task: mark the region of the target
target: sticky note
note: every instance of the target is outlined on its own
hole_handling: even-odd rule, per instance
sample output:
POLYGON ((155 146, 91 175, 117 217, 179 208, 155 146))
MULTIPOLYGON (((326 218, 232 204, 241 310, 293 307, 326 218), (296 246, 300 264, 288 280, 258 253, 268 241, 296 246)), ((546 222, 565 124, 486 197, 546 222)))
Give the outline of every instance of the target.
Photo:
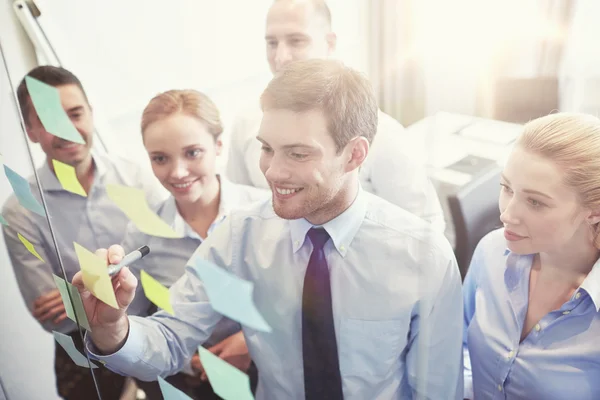
POLYGON ((72 142, 80 144, 85 144, 84 140, 72 123, 62 106, 59 92, 56 88, 31 77, 27 76, 25 79, 28 91, 34 107, 39 118, 46 131, 53 135, 72 142))
POLYGON ((119 307, 117 303, 111 279, 108 273, 106 260, 100 258, 79 244, 74 242, 75 251, 83 274, 83 278, 86 288, 92 292, 94 296, 113 308, 118 309, 119 307))
POLYGON ((165 380, 159 376, 158 381, 164 400, 192 400, 191 398, 181 391, 173 386, 165 380))
POLYGON ((29 182, 18 174, 8 166, 4 165, 5 174, 20 204, 31 211, 36 213, 41 216, 46 216, 45 212, 42 206, 33 195, 29 182))
POLYGON ((87 358, 76 349, 73 339, 69 336, 56 331, 52 331, 53 335, 55 339, 68 354, 75 364, 82 367, 89 368, 91 364, 91 368, 98 368, 98 366, 91 362, 88 364, 87 358))
POLYGON ((141 283, 145 294, 147 298, 160 308, 174 316, 174 312, 170 300, 170 295, 169 290, 154 278, 143 270, 141 272, 141 283))
POLYGON ((250 400, 254 399, 250 386, 250 381, 248 375, 228 363, 204 348, 200 346, 199 351, 200 360, 209 380, 214 392, 225 400, 250 400))
POLYGON ((106 187, 109 198, 121 209, 140 231, 148 235, 169 238, 181 238, 182 236, 177 234, 168 224, 157 216, 149 207, 146 201, 144 192, 139 189, 118 185, 108 184, 106 187))
POLYGON ((40 260, 40 261, 45 262, 44 260, 38 253, 34 247, 35 246, 19 233, 17 233, 18 237, 23 244, 30 253, 40 260))
POLYGON ((60 292, 67 315, 72 321, 77 322, 75 315, 77 316, 80 326, 89 331, 91 331, 85 310, 78 289, 70 283, 59 277, 53 274, 54 280, 60 292), (70 292, 71 298, 68 296, 70 292), (72 297, 73 303, 70 301, 72 297))
POLYGON ((69 165, 53 159, 52 161, 56 175, 63 188, 67 191, 84 197, 88 197, 85 191, 77 178, 75 170, 73 166, 69 165))
POLYGON ((264 319, 255 306, 252 298, 253 288, 253 283, 240 278, 213 264, 198 257, 194 257, 190 262, 205 285, 210 302, 214 310, 227 317, 254 329, 266 332, 271 332, 271 328, 264 319))
POLYGON ((7 221, 6 221, 2 215, 0 215, 0 224, 7 226, 9 225, 7 221))

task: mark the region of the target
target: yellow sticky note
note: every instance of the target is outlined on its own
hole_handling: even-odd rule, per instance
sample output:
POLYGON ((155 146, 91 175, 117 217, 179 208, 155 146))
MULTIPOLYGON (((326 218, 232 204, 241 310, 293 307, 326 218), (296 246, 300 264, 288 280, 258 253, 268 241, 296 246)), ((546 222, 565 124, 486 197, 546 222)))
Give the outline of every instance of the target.
POLYGON ((170 299, 170 294, 168 289, 155 279, 143 270, 141 272, 141 283, 145 294, 148 299, 154 303, 154 304, 174 316, 174 311, 171 304, 170 299))
POLYGON ((18 232, 18 237, 23 244, 30 253, 43 262, 45 262, 41 256, 38 253, 31 242, 30 242, 24 237, 19 233, 18 232))
POLYGON ((136 226, 142 232, 148 235, 169 238, 181 238, 182 236, 177 234, 170 226, 153 212, 149 207, 146 201, 144 192, 140 189, 117 185, 110 184, 106 186, 108 195, 111 199, 127 216, 136 226))
POLYGON ((59 181, 64 189, 72 193, 87 197, 87 195, 77 178, 75 170, 72 166, 53 159, 52 162, 53 162, 54 170, 59 181))
POLYGON ((83 280, 86 286, 94 295, 94 296, 115 309, 119 308, 117 303, 111 279, 108 273, 107 265, 106 261, 100 258, 74 241, 74 246, 83 276, 83 280))

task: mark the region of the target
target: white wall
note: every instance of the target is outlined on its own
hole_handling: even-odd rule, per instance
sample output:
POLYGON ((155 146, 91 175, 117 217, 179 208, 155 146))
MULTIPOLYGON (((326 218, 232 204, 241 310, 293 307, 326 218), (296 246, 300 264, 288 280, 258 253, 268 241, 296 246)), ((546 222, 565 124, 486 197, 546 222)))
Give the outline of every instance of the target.
MULTIPOLYGON (((266 61, 264 39, 265 16, 272 0, 184 0, 172 1, 160 0, 123 2, 118 0, 95 1, 89 0, 35 0, 42 14, 39 21, 55 48, 62 64, 76 73, 82 81, 94 106, 97 121, 106 123, 98 127, 108 148, 143 163, 148 163, 141 141, 139 126, 141 113, 150 98, 161 91, 177 88, 192 88, 206 92, 220 108, 227 133, 235 115, 255 102, 271 76, 266 61)), ((350 65, 366 71, 367 0, 330 0, 334 28, 339 36, 338 56, 350 65)), ((227 161, 223 156, 221 166, 227 161)))
MULTIPOLYGON (((42 330, 37 322, 30 315, 20 295, 2 236, 0 234, 0 317, 2 324, 0 331, 0 375, 3 387, 8 400, 57 399, 54 379, 54 345, 52 336, 42 330)), ((28 176, 33 172, 27 152, 26 143, 17 116, 4 69, 0 66, 0 152, 3 156, 4 162, 19 173, 28 176)), ((0 5, 0 42, 5 53, 13 82, 15 86, 25 73, 36 64, 33 50, 12 11, 12 0, 1 0, 0 5)), ((12 192, 4 173, 0 171, 0 205, 12 192)))

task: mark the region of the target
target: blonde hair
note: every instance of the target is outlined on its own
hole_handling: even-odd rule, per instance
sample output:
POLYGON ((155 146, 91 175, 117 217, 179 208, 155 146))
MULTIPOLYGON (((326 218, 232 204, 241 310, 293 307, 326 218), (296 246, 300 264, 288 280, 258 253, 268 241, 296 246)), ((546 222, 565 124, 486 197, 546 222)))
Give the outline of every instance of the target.
POLYGON ((220 116, 219 110, 209 97, 199 91, 188 89, 186 90, 170 90, 159 94, 152 99, 143 111, 141 125, 141 132, 144 133, 148 126, 155 122, 166 118, 174 114, 181 113, 196 118, 206 126, 207 130, 216 140, 223 132, 223 128, 220 116))
MULTIPOLYGON (((564 183, 576 191, 582 205, 587 208, 594 209, 600 208, 600 120, 592 115, 572 113, 556 113, 530 121, 524 127, 523 132, 515 144, 526 150, 539 155, 553 161, 564 172, 564 183)), ((591 227, 593 230, 595 247, 600 249, 600 228, 598 223, 591 227)))
POLYGON ((263 112, 274 109, 282 109, 297 112, 303 112, 321 109, 328 121, 328 131, 334 140, 338 153, 342 150, 350 140, 360 136, 364 137, 371 143, 376 133, 378 116, 378 106, 371 85, 363 75, 340 62, 334 60, 312 59, 311 60, 295 61, 289 64, 271 80, 261 97, 261 105, 263 112))

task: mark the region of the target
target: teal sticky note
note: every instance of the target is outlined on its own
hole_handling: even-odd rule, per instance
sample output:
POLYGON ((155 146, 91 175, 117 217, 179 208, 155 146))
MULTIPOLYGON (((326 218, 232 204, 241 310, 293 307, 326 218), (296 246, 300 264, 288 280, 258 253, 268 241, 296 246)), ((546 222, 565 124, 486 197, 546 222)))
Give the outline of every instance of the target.
POLYGON ((159 384, 164 400, 192 400, 191 398, 181 391, 173 386, 169 383, 159 376, 158 379, 159 384))
POLYGON ((199 351, 200 360, 215 393, 225 400, 250 400, 254 399, 250 386, 250 381, 248 375, 228 363, 204 348, 200 346, 199 351))
POLYGON ((8 166, 4 165, 5 174, 20 204, 31 211, 41 216, 46 216, 44 209, 33 195, 29 182, 18 174, 8 166))
POLYGON ((56 136, 69 141, 80 144, 85 144, 81 135, 74 126, 66 113, 62 107, 59 91, 54 87, 46 84, 34 78, 27 76, 25 79, 28 91, 34 107, 39 118, 46 131, 56 136))
POLYGON ((75 286, 61 278, 53 274, 54 280, 61 295, 67 315, 72 321, 77 322, 75 316, 76 314, 80 324, 80 326, 89 331, 91 331, 79 291, 75 286), (68 296, 70 291, 71 298, 68 296), (70 302, 72 298, 73 302, 70 302))
POLYGON ((253 283, 240 278, 213 264, 198 257, 194 257, 190 262, 193 267, 204 284, 213 309, 221 314, 249 327, 260 331, 271 332, 271 328, 256 308, 254 304, 252 295, 253 291, 253 283))
POLYGON ((9 225, 7 221, 6 221, 2 215, 0 215, 0 224, 7 226, 9 225))
POLYGON ((56 331, 52 331, 53 335, 55 339, 58 343, 68 354, 75 364, 82 367, 89 368, 91 364, 92 368, 98 368, 98 366, 92 363, 88 364, 87 358, 77 350, 74 344, 73 339, 69 336, 56 331))

